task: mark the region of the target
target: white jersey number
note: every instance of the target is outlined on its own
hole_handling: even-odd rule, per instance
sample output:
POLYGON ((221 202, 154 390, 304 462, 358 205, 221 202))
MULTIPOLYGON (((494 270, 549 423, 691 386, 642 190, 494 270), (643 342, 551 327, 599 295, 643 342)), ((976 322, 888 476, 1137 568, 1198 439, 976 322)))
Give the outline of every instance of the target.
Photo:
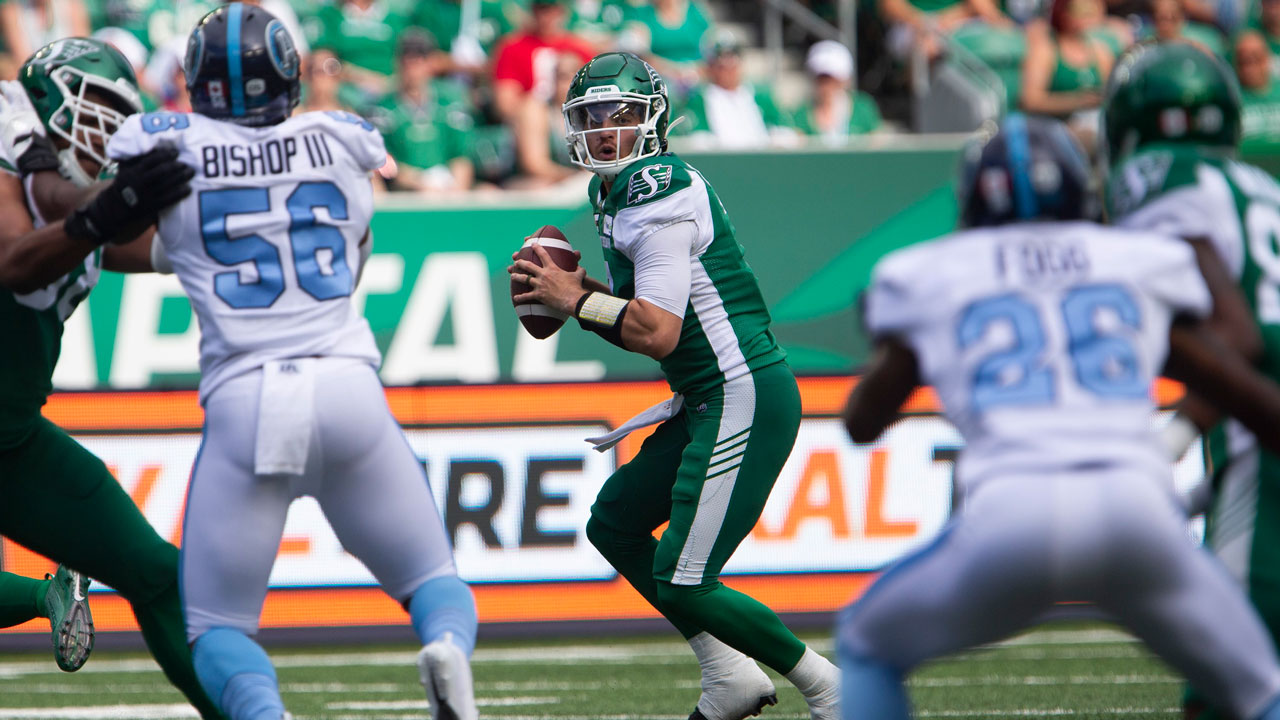
POLYGON ((1266 202, 1250 202, 1245 213, 1245 228, 1251 255, 1262 271, 1263 277, 1259 279, 1256 291, 1256 304, 1258 317, 1261 322, 1268 324, 1280 324, 1280 247, 1276 246, 1280 238, 1280 210, 1266 202))

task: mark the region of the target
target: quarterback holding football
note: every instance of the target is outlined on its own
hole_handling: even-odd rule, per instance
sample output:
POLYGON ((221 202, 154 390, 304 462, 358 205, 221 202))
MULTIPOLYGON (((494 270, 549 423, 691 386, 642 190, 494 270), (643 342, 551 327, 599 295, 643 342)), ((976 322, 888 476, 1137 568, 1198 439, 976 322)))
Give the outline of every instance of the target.
POLYGON ((592 508, 586 535, 612 565, 687 638, 701 664, 703 692, 691 719, 740 720, 777 701, 775 688, 755 659, 786 677, 803 693, 814 719, 838 718, 838 672, 833 665, 794 636, 767 606, 720 583, 720 570, 757 521, 796 438, 801 408, 796 381, 771 331, 768 310, 723 206, 705 177, 666 149, 671 108, 665 83, 655 70, 634 54, 613 52, 596 56, 576 73, 563 106, 571 161, 595 174, 589 190, 608 274, 606 283, 560 268, 542 246, 533 245, 541 264, 513 257, 512 278, 533 288, 513 301, 539 303, 578 320, 581 327, 622 348, 656 359, 676 396, 600 440, 607 445, 631 428, 662 421, 634 458, 608 479, 592 508), (669 522, 659 541, 652 532, 669 522))

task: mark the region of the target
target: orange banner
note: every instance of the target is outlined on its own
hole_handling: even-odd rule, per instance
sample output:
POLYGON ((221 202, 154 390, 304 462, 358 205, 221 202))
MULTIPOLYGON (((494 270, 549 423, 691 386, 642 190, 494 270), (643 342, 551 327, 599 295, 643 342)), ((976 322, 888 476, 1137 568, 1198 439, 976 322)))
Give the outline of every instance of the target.
MULTIPOLYGON (((928 416, 896 426, 878 445, 865 449, 851 447, 835 420, 854 381, 853 377, 801 378, 800 386, 806 420, 792 457, 758 525, 726 570, 726 582, 782 612, 831 611, 854 599, 874 577, 874 570, 934 534, 949 512, 949 466, 939 466, 938 447, 954 445, 948 425, 928 416), (916 446, 934 446, 934 456, 923 457, 916 446), (911 447, 909 458, 898 447, 911 447)), ((393 412, 412 437, 418 428, 468 434, 503 429, 602 425, 612 428, 670 395, 662 382, 391 388, 386 393, 393 412)), ((197 441, 203 417, 194 392, 65 392, 52 396, 44 414, 102 456, 161 534, 180 544, 180 511, 188 468, 166 468, 163 462, 118 463, 95 447, 94 442, 139 443, 154 435, 180 437, 185 458, 197 441), (159 497, 178 511, 150 512, 159 497)), ((479 582, 474 585, 480 622, 524 622, 658 617, 656 612, 620 578, 610 572, 606 579, 528 582, 479 582)), ((405 611, 370 583, 307 586, 304 578, 270 590, 262 616, 262 627, 387 626, 407 622, 405 611)), ((103 631, 137 629, 126 603, 112 592, 93 593, 96 626, 103 631)), ((4 570, 37 577, 54 569, 50 562, 5 539, 3 546, 4 570)), ((287 528, 278 563, 316 551, 312 537, 288 534, 287 528)), ((937 398, 924 388, 911 397, 903 410, 924 417, 938 412, 937 398)), ((622 441, 609 465, 620 464, 633 456, 649 431, 638 431, 622 441)), ((1176 384, 1162 381, 1154 390, 1161 405, 1171 404, 1182 392, 1176 384)), ((47 622, 39 619, 5 632, 48 632, 47 622)), ((524 548, 477 549, 521 558, 524 548)), ((461 543, 458 566, 467 577, 461 543)))

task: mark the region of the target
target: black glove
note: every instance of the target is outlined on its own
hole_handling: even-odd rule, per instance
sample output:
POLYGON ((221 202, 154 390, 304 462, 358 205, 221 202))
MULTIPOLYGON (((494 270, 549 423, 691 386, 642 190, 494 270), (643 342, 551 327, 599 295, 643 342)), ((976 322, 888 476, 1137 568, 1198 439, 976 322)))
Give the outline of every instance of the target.
POLYGON ((59 169, 60 164, 55 146, 47 137, 32 132, 30 139, 30 145, 17 160, 17 168, 23 177, 42 171, 59 169))
POLYGON ((177 160, 178 150, 163 145, 144 154, 120 161, 116 177, 106 188, 66 217, 63 230, 68 236, 89 241, 99 245, 109 242, 128 242, 154 223, 160 212, 190 194, 190 182, 195 172, 193 168, 177 160))

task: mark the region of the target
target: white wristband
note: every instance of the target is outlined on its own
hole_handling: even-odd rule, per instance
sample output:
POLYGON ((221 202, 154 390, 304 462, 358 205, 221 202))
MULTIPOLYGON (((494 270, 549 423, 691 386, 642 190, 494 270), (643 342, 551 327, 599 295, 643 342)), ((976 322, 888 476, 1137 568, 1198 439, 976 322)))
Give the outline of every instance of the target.
POLYGON ((1200 429, 1186 416, 1176 412, 1172 419, 1160 430, 1160 438, 1172 462, 1178 462, 1200 435, 1200 429))

